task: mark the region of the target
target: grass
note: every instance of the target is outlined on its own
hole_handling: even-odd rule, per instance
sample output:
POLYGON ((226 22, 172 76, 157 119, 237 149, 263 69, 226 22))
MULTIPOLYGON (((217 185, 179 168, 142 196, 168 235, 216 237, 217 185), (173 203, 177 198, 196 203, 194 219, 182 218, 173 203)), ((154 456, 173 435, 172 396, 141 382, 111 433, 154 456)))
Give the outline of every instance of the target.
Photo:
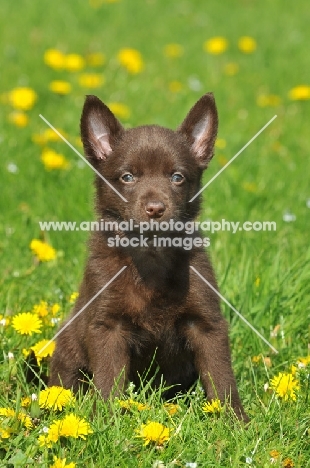
POLYGON ((307 357, 310 338, 310 280, 309 217, 309 150, 308 125, 309 101, 289 100, 289 91, 297 85, 309 85, 309 65, 305 60, 310 39, 308 24, 308 2, 301 0, 297 5, 281 0, 255 2, 235 0, 229 3, 203 0, 172 2, 162 0, 105 2, 101 0, 41 3, 19 0, 17 9, 4 2, 0 22, 2 50, 0 61, 2 73, 0 127, 1 162, 0 183, 1 316, 11 320, 8 326, 1 325, 0 407, 20 410, 20 399, 38 392, 38 388, 26 383, 23 350, 54 334, 55 328, 45 325, 40 335, 19 335, 12 327, 12 316, 30 310, 42 300, 59 305, 62 318, 70 311, 69 296, 79 287, 86 253, 87 232, 48 232, 43 236, 57 251, 56 261, 37 263, 28 247, 32 238, 42 238, 38 220, 93 220, 92 197, 92 173, 63 142, 52 142, 48 145, 65 156, 70 164, 69 169, 47 171, 40 160, 41 148, 32 141, 33 134, 42 132, 47 128, 38 115, 42 114, 54 125, 66 132, 70 141, 81 150, 77 143, 79 118, 85 94, 97 94, 103 101, 127 104, 131 115, 122 121, 129 126, 153 123, 175 128, 202 94, 211 90, 215 93, 220 119, 219 138, 226 140, 226 148, 218 148, 204 180, 209 180, 277 113, 277 118, 204 192, 201 219, 240 221, 277 221, 277 232, 239 231, 235 234, 221 231, 211 235, 210 252, 219 282, 221 292, 280 352, 275 354, 223 303, 223 312, 229 322, 233 364, 241 396, 251 421, 247 431, 223 412, 219 416, 204 414, 201 409, 204 399, 198 386, 194 393, 178 400, 180 410, 171 417, 163 407, 159 390, 148 395, 146 389, 135 395, 131 389, 125 397, 149 404, 149 409, 138 411, 135 406, 124 412, 117 402, 106 404, 97 399, 94 392, 78 399, 73 408, 67 408, 61 413, 40 409, 34 403, 29 410, 34 422, 33 428, 28 430, 13 418, 1 418, 0 427, 12 427, 11 437, 1 438, 0 467, 53 466, 53 456, 87 467, 185 467, 187 463, 197 463, 198 467, 271 466, 271 450, 279 452, 272 466, 310 467, 309 432, 309 369, 299 371, 300 386, 296 401, 277 398, 274 392, 264 390, 264 385, 280 372, 289 372, 299 357, 307 357), (98 89, 81 88, 78 83, 80 72, 56 71, 44 65, 43 54, 50 47, 84 56, 91 52, 104 52, 106 63, 97 69, 85 68, 105 75, 105 84, 98 89), (82 439, 66 438, 49 448, 40 448, 37 442, 41 429, 70 411, 91 422, 93 433, 82 439), (23 128, 16 127, 8 118, 12 110, 7 101, 7 92, 18 86, 32 87, 39 99, 28 112, 29 124, 23 128), (160 422, 173 430, 170 440, 161 447, 151 444, 145 446, 135 431, 149 420, 160 422), (120 66, 116 58, 119 50, 130 46, 141 52, 145 66, 141 73, 133 75, 120 66), (203 43, 212 36, 225 36, 230 47, 222 55, 210 55, 203 50, 203 43), (54 95, 48 88, 49 81, 62 78, 72 84, 72 92, 65 96, 54 95), (248 35, 257 40, 257 50, 251 54, 243 54, 237 47, 239 36, 248 35), (166 57, 162 49, 171 42, 183 46, 183 55, 177 58, 166 57), (258 107, 257 98, 270 94, 279 96, 275 106, 258 107), (234 76, 227 75, 224 68, 233 62, 240 68, 234 76), (289 222, 284 220, 284 213, 294 214, 296 220, 289 222), (95 416, 91 416, 94 398, 97 402, 95 416), (252 357, 261 355, 258 363, 252 357))

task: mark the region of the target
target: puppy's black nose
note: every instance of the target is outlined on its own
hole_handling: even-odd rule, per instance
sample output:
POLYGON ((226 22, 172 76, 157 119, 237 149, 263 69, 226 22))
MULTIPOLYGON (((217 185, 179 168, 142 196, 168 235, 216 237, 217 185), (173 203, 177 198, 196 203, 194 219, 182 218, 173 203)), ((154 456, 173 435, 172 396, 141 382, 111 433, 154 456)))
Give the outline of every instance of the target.
POLYGON ((145 210, 147 214, 150 218, 160 218, 164 213, 166 208, 164 204, 165 203, 163 203, 159 201, 150 201, 152 202, 148 202, 145 207, 145 210))

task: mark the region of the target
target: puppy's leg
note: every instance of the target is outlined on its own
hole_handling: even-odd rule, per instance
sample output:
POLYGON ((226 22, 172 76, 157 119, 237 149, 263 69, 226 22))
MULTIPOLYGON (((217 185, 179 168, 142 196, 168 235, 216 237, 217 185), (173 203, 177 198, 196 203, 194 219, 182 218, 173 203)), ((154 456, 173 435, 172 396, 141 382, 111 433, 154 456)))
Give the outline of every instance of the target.
POLYGON ((90 364, 94 377, 94 384, 106 400, 115 386, 115 395, 123 391, 128 379, 129 366, 130 362, 130 352, 129 347, 123 335, 120 327, 116 326, 108 329, 102 325, 95 327, 91 326, 89 332, 89 340, 88 338, 89 348, 93 343, 93 347, 88 349, 90 360, 90 364))
POLYGON ((68 328, 64 330, 58 338, 56 348, 51 361, 51 371, 48 383, 49 386, 60 385, 67 389, 72 388, 74 392, 78 391, 80 384, 80 380, 82 376, 80 369, 86 369, 86 362, 84 354, 78 342, 70 331, 68 326, 68 328))
POLYGON ((233 409, 239 419, 243 419, 246 423, 249 419, 242 406, 239 396, 235 379, 232 369, 226 320, 222 319, 214 323, 210 327, 206 327, 200 322, 190 322, 187 329, 187 336, 190 346, 194 352, 196 369, 200 376, 201 381, 208 398, 209 399, 219 398, 223 403, 226 399, 233 409))

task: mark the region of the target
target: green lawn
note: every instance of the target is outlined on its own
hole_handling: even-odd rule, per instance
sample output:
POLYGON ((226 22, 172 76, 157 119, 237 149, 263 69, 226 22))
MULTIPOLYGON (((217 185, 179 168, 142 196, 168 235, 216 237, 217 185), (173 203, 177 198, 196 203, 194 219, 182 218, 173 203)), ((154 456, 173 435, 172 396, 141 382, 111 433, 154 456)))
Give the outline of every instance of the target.
POLYGON ((310 39, 308 2, 232 0, 226 1, 181 0, 177 2, 161 0, 90 0, 39 2, 20 0, 16 5, 4 0, 1 5, 0 30, 1 43, 0 134, 1 159, 0 236, 1 287, 0 332, 1 337, 0 378, 0 467, 158 467, 305 467, 310 466, 309 360, 305 368, 298 359, 308 357, 310 338, 310 253, 308 235, 310 229, 309 134, 310 89, 308 52, 310 39), (210 235, 210 252, 222 294, 280 352, 275 353, 223 303, 223 313, 229 322, 233 364, 241 396, 252 423, 245 429, 225 414, 208 414, 201 411, 204 399, 199 386, 185 399, 179 398, 177 412, 172 415, 163 407, 159 391, 147 396, 146 387, 137 395, 132 388, 124 397, 147 405, 141 408, 132 403, 124 410, 116 400, 111 406, 98 400, 95 416, 91 415, 95 396, 92 392, 60 411, 40 408, 37 401, 22 407, 23 398, 39 393, 39 389, 26 383, 24 352, 43 339, 51 339, 57 329, 49 319, 63 317, 71 310, 70 295, 79 288, 86 254, 87 231, 40 233, 39 221, 80 221, 93 219, 93 173, 63 141, 35 142, 48 128, 39 115, 66 134, 67 139, 80 151, 79 120, 85 94, 97 94, 105 103, 122 104, 119 117, 126 126, 155 123, 176 129, 199 96, 214 91, 219 113, 219 138, 214 159, 204 177, 205 184, 276 114, 277 119, 204 191, 201 219, 240 221, 276 221, 276 232, 218 232, 210 235), (89 423, 86 438, 66 436, 43 447, 38 442, 43 430, 71 413, 89 423), (42 300, 48 303, 47 317, 41 306, 42 333, 20 334, 13 326, 13 315, 32 311, 42 300), (86 61, 82 70, 54 69, 44 64, 44 53, 54 48, 65 54, 78 54, 86 61), (138 432, 148 421, 162 423, 171 430, 165 442, 145 445, 138 432), (38 97, 28 110, 13 109, 9 92, 18 87, 32 88, 38 97), (297 381, 296 400, 285 390, 286 400, 271 389, 271 382, 281 371, 297 381), (55 261, 38 262, 29 247, 33 238, 47 241, 58 252, 55 261), (136 49, 141 54, 143 66, 135 75, 119 63, 118 52, 126 48, 136 49), (69 164, 67 168, 47 170, 40 157, 45 147, 60 153, 69 164), (220 55, 206 52, 205 41, 218 36, 225 38, 229 46, 220 55), (71 84, 71 92, 63 95, 50 91, 49 84, 54 80, 63 80, 71 84), (258 46, 250 53, 244 53, 237 46, 241 36, 251 36, 258 46), (81 86, 81 75, 93 73, 101 83, 99 87, 81 86), (96 66, 89 61, 94 53, 104 54, 104 63, 96 66))

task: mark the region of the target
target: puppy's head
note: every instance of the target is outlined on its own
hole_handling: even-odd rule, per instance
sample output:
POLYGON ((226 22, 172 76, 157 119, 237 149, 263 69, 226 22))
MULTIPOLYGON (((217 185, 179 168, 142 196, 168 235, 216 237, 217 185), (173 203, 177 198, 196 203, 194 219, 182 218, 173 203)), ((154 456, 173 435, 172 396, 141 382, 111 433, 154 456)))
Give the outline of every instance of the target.
POLYGON ((117 220, 132 219, 136 222, 147 221, 154 218, 159 221, 178 220, 193 220, 199 209, 199 200, 198 196, 192 203, 188 202, 199 190, 202 173, 212 158, 218 123, 217 112, 213 95, 210 93, 203 96, 192 108, 179 128, 175 131, 155 125, 137 127, 126 131, 107 106, 94 96, 87 96, 81 118, 81 134, 86 156, 96 170, 103 178, 96 176, 97 196, 97 211, 101 218, 113 218, 117 220))

